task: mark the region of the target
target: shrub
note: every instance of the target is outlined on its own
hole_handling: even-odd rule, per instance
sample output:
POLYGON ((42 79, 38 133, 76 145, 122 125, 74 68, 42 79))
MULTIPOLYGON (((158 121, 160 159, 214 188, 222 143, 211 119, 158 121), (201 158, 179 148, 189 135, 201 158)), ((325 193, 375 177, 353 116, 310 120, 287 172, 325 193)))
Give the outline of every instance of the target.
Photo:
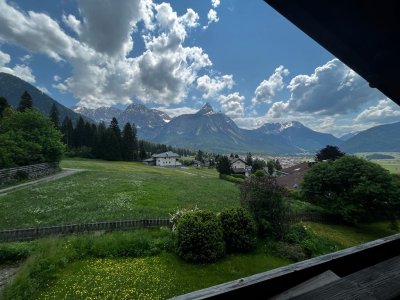
POLYGON ((292 244, 280 241, 278 241, 269 246, 269 251, 275 254, 276 255, 289 259, 296 262, 299 261, 306 259, 306 255, 301 245, 297 244, 292 244))
POLYGON ((230 175, 222 174, 219 175, 220 179, 221 179, 231 182, 238 184, 242 184, 245 180, 241 178, 237 178, 230 175))
POLYGON ((271 234, 275 237, 280 239, 283 238, 288 226, 287 218, 289 213, 289 206, 284 197, 286 194, 286 189, 278 184, 274 178, 264 176, 266 177, 252 177, 246 180, 241 187, 241 202, 242 206, 248 209, 255 219, 260 234, 265 235, 271 234))
POLYGON ((292 244, 299 244, 310 235, 309 234, 307 231, 307 228, 302 224, 300 223, 298 224, 292 225, 289 229, 284 238, 285 241, 292 244))
POLYGON ((255 177, 262 177, 266 176, 265 172, 261 169, 257 170, 254 174, 255 177))
POLYGON ((0 244, 0 264, 19 261, 26 258, 31 254, 32 248, 31 244, 24 242, 17 242, 19 243, 14 243, 0 244))
POLYGON ((221 212, 220 217, 222 225, 224 239, 226 244, 226 248, 228 252, 247 252, 251 250, 255 247, 256 241, 256 226, 254 221, 248 212, 242 208, 233 208, 221 212))
POLYGON ((185 214, 189 212, 194 212, 199 211, 198 207, 196 206, 195 205, 194 209, 188 209, 184 208, 182 209, 178 209, 174 214, 170 214, 170 223, 172 223, 172 231, 174 232, 176 229, 177 224, 180 218, 185 214))
POLYGON ((310 258, 313 257, 325 254, 334 252, 340 250, 340 245, 339 245, 333 241, 325 237, 318 236, 314 234, 313 234, 304 239, 301 243, 301 245, 306 256, 310 258))
POLYGON ((321 162, 315 165, 306 172, 301 188, 302 194, 305 199, 343 217, 345 221, 352 223, 390 219, 394 220, 398 217, 400 200, 400 185, 392 175, 380 166, 376 164, 354 156, 345 156, 333 161, 325 162, 321 162))
POLYGON ((300 246, 304 254, 307 258, 313 257, 332 252, 337 251, 342 247, 335 242, 325 237, 319 236, 313 232, 304 225, 300 223, 301 224, 296 224, 290 227, 284 239, 288 243, 292 245, 300 246))
POLYGON ((245 175, 241 174, 231 174, 232 177, 236 178, 245 179, 246 178, 245 175))
POLYGON ((177 249, 178 255, 187 261, 198 263, 203 263, 212 262, 223 256, 225 252, 225 245, 223 239, 223 231, 220 219, 214 213, 205 211, 197 211, 195 212, 189 212, 183 215, 179 220, 176 228, 177 240, 177 249))

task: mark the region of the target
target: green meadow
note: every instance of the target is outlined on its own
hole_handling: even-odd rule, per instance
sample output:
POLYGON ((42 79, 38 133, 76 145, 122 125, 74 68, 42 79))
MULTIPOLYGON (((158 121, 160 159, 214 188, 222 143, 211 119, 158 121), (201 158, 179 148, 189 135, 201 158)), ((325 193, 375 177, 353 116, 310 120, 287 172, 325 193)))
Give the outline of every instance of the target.
POLYGON ((135 162, 110 162, 80 159, 74 160, 70 159, 62 162, 60 167, 81 169, 85 171, 54 181, 33 185, 27 188, 4 195, 0 195, 0 209, 4 217, 0 219, 0 229, 41 226, 48 225, 127 219, 134 219, 160 217, 167 217, 178 209, 195 207, 217 211, 239 205, 239 190, 235 184, 218 179, 218 175, 215 169, 178 168, 174 169, 154 167, 135 162))
POLYGON ((361 153, 356 153, 357 156, 365 157, 372 154, 382 154, 389 155, 394 157, 394 159, 372 159, 371 161, 380 165, 391 172, 391 173, 400 174, 400 152, 359 152, 361 153))
MULTIPOLYGON (((283 243, 261 238, 254 252, 246 254, 229 254, 216 263, 198 265, 185 262, 175 254, 173 234, 168 228, 89 234, 44 239, 30 242, 0 243, 0 264, 16 263, 9 258, 20 257, 20 268, 11 286, 6 287, 0 299, 164 299, 283 266, 294 262, 278 247, 288 247, 283 243)), ((0 221, 0 229, 9 228, 122 219, 134 219, 152 217, 167 217, 178 209, 198 207, 218 212, 226 208, 239 206, 239 186, 220 179, 214 169, 181 168, 173 169, 153 167, 138 163, 116 162, 82 159, 68 159, 61 162, 61 167, 80 169, 85 171, 57 180, 39 184, 0 196, 0 209, 4 217, 0 221)), ((395 233, 389 226, 389 221, 354 227, 306 222, 305 226, 315 234, 317 245, 320 239, 329 247, 333 245, 339 250, 395 233)), ((296 200, 292 205, 295 211, 311 210, 320 211, 318 207, 296 200)), ((322 253, 330 252, 328 247, 322 253)))

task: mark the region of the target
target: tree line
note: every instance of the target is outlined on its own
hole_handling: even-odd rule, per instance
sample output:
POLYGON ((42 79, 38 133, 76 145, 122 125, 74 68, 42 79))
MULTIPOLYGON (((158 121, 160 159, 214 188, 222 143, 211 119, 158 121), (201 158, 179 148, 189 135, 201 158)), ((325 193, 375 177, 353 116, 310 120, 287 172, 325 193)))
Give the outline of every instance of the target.
POLYGON ((153 143, 143 140, 139 140, 137 136, 137 130, 135 124, 126 123, 121 131, 117 120, 114 116, 108 126, 102 121, 98 125, 85 121, 81 116, 74 127, 72 120, 67 115, 59 127, 63 135, 62 140, 67 146, 67 155, 74 156, 81 156, 91 158, 97 158, 116 161, 137 161, 149 158, 152 154, 161 152, 172 151, 184 156, 193 155, 193 151, 187 149, 171 147, 164 144, 153 143))
POLYGON ((31 96, 26 90, 22 95, 17 109, 13 110, 4 97, 0 97, 0 167, 7 167, 32 164, 48 161, 59 161, 65 150, 65 155, 109 160, 138 161, 151 157, 152 154, 169 151, 175 152, 182 156, 195 155, 194 151, 187 149, 173 147, 138 139, 135 124, 126 123, 121 131, 117 119, 113 118, 108 126, 103 122, 96 124, 86 121, 81 116, 75 124, 67 115, 61 123, 57 106, 53 104, 47 117, 34 109, 31 96))
POLYGON ((50 113, 50 117, 55 125, 60 129, 63 135, 62 140, 67 147, 67 155, 72 156, 81 156, 91 158, 97 158, 115 161, 138 161, 151 157, 151 154, 169 151, 175 152, 182 156, 195 155, 194 151, 187 149, 174 147, 163 144, 154 143, 143 140, 139 140, 137 136, 137 130, 135 124, 127 123, 120 129, 117 119, 114 116, 108 126, 102 121, 97 125, 87 121, 80 117, 75 126, 70 118, 66 116, 60 125, 57 117, 59 116, 54 105, 50 113))

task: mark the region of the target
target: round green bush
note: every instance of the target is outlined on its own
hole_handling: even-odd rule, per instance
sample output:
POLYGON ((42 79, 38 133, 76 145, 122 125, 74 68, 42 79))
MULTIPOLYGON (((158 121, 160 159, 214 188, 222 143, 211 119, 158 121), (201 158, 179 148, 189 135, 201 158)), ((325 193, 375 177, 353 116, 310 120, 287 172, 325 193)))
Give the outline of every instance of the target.
POLYGON ((255 247, 256 241, 256 226, 254 221, 248 212, 242 208, 233 208, 221 212, 220 218, 221 220, 226 247, 228 252, 247 252, 251 250, 255 247))
POLYGON ((260 169, 256 171, 255 170, 254 176, 257 177, 262 177, 266 176, 265 172, 261 169, 260 169))
POLYGON ((223 232, 221 222, 217 216, 214 213, 206 211, 195 211, 186 213, 179 218, 176 228, 177 238, 177 252, 180 257, 187 261, 197 263, 206 263, 215 261, 220 258, 225 254, 225 244, 223 238, 223 232))

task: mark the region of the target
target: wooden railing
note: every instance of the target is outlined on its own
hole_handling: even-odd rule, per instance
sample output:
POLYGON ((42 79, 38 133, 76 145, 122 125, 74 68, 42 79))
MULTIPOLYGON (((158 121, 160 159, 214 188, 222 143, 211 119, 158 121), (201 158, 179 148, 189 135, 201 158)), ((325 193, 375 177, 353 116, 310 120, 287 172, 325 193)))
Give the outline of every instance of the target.
POLYGON ((167 226, 172 226, 168 218, 153 218, 155 219, 124 220, 100 222, 76 224, 72 224, 52 226, 39 227, 2 230, 0 232, 0 241, 4 242, 8 241, 29 240, 35 239, 48 236, 54 236, 78 233, 102 231, 125 230, 139 228, 155 228, 167 226))

